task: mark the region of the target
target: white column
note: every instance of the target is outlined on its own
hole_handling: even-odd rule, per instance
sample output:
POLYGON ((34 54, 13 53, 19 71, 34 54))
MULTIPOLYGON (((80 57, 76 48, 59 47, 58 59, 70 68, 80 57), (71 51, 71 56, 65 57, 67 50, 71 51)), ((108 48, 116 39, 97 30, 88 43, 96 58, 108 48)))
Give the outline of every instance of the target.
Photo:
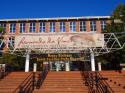
POLYGON ((56 65, 56 71, 59 71, 59 62, 57 60, 56 65))
POLYGON ((101 71, 102 70, 101 67, 101 62, 98 62, 98 70, 101 71))
POLYGON ((95 71, 95 61, 94 54, 92 50, 90 50, 91 56, 91 70, 94 71, 95 71))
POLYGON ((30 56, 28 52, 26 55, 25 68, 25 72, 29 72, 29 66, 30 56))
POLYGON ((34 63, 33 68, 33 72, 36 72, 37 70, 37 63, 34 63))
POLYGON ((66 71, 70 71, 70 66, 69 61, 65 63, 65 65, 66 71))
POLYGON ((50 60, 50 69, 52 72, 52 62, 50 60))

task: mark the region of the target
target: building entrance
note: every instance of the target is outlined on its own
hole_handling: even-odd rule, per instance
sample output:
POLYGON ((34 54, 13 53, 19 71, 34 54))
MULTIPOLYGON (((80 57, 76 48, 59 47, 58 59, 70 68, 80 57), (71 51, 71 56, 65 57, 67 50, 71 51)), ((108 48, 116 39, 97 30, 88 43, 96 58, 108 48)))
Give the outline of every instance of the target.
POLYGON ((57 61, 53 62, 49 62, 50 71, 70 71, 70 62, 60 61, 57 61))
POLYGON ((83 63, 85 62, 80 61, 78 62, 74 61, 76 62, 70 61, 56 61, 54 62, 49 62, 48 67, 49 65, 50 71, 75 71, 82 70, 84 67, 83 63))

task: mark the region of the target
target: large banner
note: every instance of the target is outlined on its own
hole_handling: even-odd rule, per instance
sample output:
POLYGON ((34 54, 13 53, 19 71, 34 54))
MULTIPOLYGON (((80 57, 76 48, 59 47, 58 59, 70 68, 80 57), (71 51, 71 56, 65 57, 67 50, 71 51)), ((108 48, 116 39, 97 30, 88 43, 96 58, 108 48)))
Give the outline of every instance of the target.
POLYGON ((55 49, 59 48, 60 49, 64 49, 72 47, 77 48, 95 47, 103 47, 104 45, 104 36, 103 34, 89 33, 50 33, 46 34, 24 34, 15 36, 15 48, 33 48, 31 49, 35 48, 48 49, 55 49))

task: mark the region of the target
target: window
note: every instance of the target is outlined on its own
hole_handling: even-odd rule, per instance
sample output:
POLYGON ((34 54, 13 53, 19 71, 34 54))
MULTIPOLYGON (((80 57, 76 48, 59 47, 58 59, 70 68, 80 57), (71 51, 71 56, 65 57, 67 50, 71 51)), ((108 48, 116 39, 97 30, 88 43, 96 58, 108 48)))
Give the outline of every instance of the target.
POLYGON ((50 27, 49 28, 50 32, 55 32, 55 22, 50 22, 50 27))
POLYGON ((80 32, 82 32, 86 31, 86 22, 84 21, 80 21, 80 32))
POLYGON ((70 22, 70 32, 76 32, 76 22, 70 22))
POLYGON ((40 22, 39 25, 39 32, 45 32, 46 28, 45 30, 46 27, 44 26, 46 26, 45 22, 40 22))
POLYGON ((90 21, 90 31, 96 31, 96 21, 90 21))
POLYGON ((20 23, 19 28, 20 26, 19 30, 20 28, 20 33, 24 33, 25 31, 25 23, 20 23))
POLYGON ((103 31, 106 27, 106 22, 107 21, 103 20, 101 22, 101 30, 103 31))
POLYGON ((30 25, 29 32, 35 32, 35 26, 36 26, 35 22, 31 22, 30 25))
POLYGON ((8 40, 8 48, 10 49, 14 49, 14 37, 9 37, 8 40))
POLYGON ((15 33, 16 27, 16 23, 10 23, 10 33, 15 33))
POLYGON ((66 22, 60 22, 59 28, 60 32, 66 32, 65 23, 66 22))
POLYGON ((0 26, 1 28, 2 26, 4 32, 6 29, 6 24, 5 23, 1 23, 0 26))

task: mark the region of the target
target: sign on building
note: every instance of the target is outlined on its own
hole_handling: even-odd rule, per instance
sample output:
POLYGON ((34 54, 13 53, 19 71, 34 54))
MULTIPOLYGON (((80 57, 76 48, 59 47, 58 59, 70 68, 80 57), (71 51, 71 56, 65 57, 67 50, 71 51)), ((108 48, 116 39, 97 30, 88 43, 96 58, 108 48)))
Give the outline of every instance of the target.
POLYGON ((61 49, 74 48, 78 48, 95 47, 103 47, 104 45, 104 36, 103 34, 89 33, 47 33, 43 34, 24 34, 16 36, 15 37, 15 48, 21 48, 19 49, 28 48, 35 49, 39 48, 44 49, 58 49, 56 48, 61 49))

